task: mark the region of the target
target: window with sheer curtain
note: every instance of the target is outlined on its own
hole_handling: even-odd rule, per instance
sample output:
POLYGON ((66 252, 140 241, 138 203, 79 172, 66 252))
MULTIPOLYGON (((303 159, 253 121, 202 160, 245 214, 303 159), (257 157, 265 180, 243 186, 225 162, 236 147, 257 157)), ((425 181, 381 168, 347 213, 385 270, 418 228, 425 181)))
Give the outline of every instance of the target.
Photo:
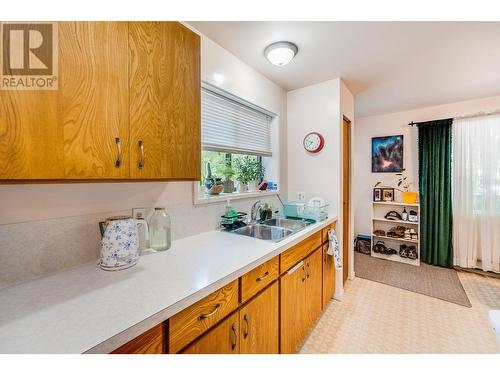
POLYGON ((500 114, 480 117, 459 119, 455 119, 453 123, 453 239, 455 265, 468 268, 480 268, 486 271, 500 272, 500 114))

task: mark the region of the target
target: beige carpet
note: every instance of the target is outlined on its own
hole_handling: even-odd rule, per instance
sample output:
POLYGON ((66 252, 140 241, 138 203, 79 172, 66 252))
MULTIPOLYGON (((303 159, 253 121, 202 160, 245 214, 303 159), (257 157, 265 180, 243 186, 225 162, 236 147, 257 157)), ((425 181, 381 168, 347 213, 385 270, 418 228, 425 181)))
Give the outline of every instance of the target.
POLYGON ((358 277, 378 282, 443 300, 471 308, 471 304, 457 274, 457 270, 433 266, 423 263, 419 267, 397 262, 375 258, 368 255, 355 252, 355 275, 358 277))
POLYGON ((459 278, 463 285, 472 304, 472 308, 466 307, 402 289, 356 277, 347 281, 343 301, 332 300, 320 318, 302 347, 301 353, 384 354, 426 354, 497 353, 500 349, 497 344, 494 332, 489 322, 488 313, 489 309, 500 309, 500 279, 485 277, 470 273, 458 272, 459 278))

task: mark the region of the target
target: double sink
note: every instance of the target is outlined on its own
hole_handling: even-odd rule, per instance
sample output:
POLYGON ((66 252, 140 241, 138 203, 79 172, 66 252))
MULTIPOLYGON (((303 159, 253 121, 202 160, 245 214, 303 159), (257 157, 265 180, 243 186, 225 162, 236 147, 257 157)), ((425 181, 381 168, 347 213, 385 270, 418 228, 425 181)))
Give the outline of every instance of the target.
POLYGON ((271 219, 258 223, 253 223, 235 230, 232 233, 243 235, 260 239, 278 242, 289 236, 298 232, 313 223, 311 221, 296 219, 289 219, 277 218, 275 219, 271 219))

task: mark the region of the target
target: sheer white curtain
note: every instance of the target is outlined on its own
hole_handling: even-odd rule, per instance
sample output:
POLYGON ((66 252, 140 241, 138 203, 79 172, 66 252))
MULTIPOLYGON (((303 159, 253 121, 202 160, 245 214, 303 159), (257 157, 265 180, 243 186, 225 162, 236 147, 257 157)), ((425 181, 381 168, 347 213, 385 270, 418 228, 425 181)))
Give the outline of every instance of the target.
POLYGON ((454 264, 465 268, 480 268, 486 271, 500 272, 500 114, 480 117, 460 119, 455 119, 453 123, 453 232, 454 264))

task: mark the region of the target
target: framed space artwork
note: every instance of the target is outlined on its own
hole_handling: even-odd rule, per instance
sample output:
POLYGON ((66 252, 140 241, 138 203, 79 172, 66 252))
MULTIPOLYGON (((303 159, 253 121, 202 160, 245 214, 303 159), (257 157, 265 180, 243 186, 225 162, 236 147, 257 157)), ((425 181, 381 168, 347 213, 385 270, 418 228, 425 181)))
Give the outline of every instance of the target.
POLYGON ((393 173, 402 172, 403 168, 403 135, 396 135, 392 136, 378 137, 372 138, 372 173, 382 173, 386 172, 393 173))

